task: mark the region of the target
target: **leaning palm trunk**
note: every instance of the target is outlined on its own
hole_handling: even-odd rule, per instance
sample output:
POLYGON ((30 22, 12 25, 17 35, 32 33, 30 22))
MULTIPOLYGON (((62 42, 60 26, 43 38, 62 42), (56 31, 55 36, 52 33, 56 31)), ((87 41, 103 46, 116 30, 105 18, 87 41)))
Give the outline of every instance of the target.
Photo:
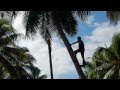
POLYGON ((53 79, 53 72, 52 63, 51 50, 51 44, 49 39, 47 43, 48 44, 49 56, 50 63, 50 67, 51 79, 53 79))
POLYGON ((58 29, 58 31, 67 49, 72 60, 74 64, 76 69, 79 76, 79 78, 84 79, 86 79, 86 77, 82 70, 80 65, 76 57, 70 44, 68 40, 63 31, 64 30, 58 29))

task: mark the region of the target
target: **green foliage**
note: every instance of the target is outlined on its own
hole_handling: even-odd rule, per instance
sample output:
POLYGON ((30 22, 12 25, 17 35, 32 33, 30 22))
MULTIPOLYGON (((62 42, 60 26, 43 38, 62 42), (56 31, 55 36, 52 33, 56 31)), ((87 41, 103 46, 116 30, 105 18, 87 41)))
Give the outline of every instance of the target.
POLYGON ((25 47, 20 47, 15 44, 15 40, 16 41, 18 37, 21 37, 21 34, 17 34, 10 23, 6 20, 5 19, 1 19, 0 22, 0 79, 38 79, 42 77, 42 78, 46 76, 44 75, 40 76, 40 70, 36 67, 33 65, 34 61, 36 61, 34 57, 30 54, 28 49, 25 47))
POLYGON ((112 47, 115 53, 119 58, 120 60, 120 32, 116 33, 113 37, 112 42, 112 47))
MULTIPOLYGON (((28 37, 32 37, 33 36, 38 32, 42 35, 45 41, 48 42, 48 40, 51 40, 51 37, 54 33, 58 35, 59 36, 61 30, 65 33, 69 35, 70 36, 74 36, 77 32, 77 31, 76 27, 77 23, 75 19, 75 14, 78 15, 81 20, 86 21, 87 17, 90 13, 89 11, 26 11, 24 17, 25 17, 24 19, 26 30, 26 34, 28 37)), ((113 66, 114 64, 119 58, 120 53, 119 52, 119 48, 115 46, 115 47, 111 45, 111 47, 106 49, 107 48, 99 48, 99 49, 93 57, 93 63, 92 63, 94 68, 102 65, 102 63, 110 63, 110 61, 113 66), (113 47, 115 48, 112 48, 113 47)), ((106 11, 107 16, 109 19, 111 23, 115 24, 119 21, 120 17, 120 11, 106 11)), ((101 74, 101 75, 97 73, 97 78, 99 78, 103 77, 104 72, 100 72, 101 74)), ((14 16, 16 13, 16 11, 10 11, 12 12, 14 16)), ((118 44, 118 46, 119 46, 118 42, 116 45, 118 44)))
POLYGON ((120 69, 120 33, 118 32, 119 33, 115 33, 112 39, 112 43, 110 47, 105 47, 107 48, 102 47, 98 47, 94 53, 92 57, 92 61, 89 66, 88 64, 87 67, 87 75, 88 79, 119 79, 120 77, 119 73, 120 69), (89 71, 88 69, 89 67, 89 71))

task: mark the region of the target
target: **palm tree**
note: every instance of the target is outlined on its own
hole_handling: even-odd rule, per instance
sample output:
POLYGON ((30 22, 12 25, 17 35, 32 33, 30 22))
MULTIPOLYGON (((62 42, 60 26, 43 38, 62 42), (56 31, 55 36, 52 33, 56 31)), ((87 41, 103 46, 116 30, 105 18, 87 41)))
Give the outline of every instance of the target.
POLYGON ((116 79, 120 78, 120 74, 119 76, 120 70, 120 33, 116 33, 113 37, 111 46, 109 47, 103 48, 105 47, 98 47, 94 54, 92 58, 92 63, 90 63, 88 67, 89 69, 87 74, 89 79, 116 79))
MULTIPOLYGON (((70 44, 66 36, 65 35, 66 32, 68 35, 74 36, 76 33, 76 28, 75 28, 77 23, 76 22, 72 11, 60 11, 62 12, 56 11, 48 11, 50 12, 44 11, 40 11, 36 12, 34 11, 30 11, 25 13, 26 29, 26 35, 30 37, 30 35, 34 35, 36 32, 36 28, 39 27, 37 28, 41 27, 40 28, 39 30, 44 39, 46 40, 44 36, 51 36, 54 32, 58 34, 62 39, 63 40, 66 47, 67 47, 67 51, 68 50, 73 62, 74 62, 76 68, 79 75, 80 76, 83 78, 85 78, 85 76, 83 72, 75 55, 74 54, 74 53, 70 44)), ((83 15, 82 18, 83 19, 84 19, 83 17, 88 15, 88 12, 87 11, 82 13, 81 12, 77 13, 78 12, 74 12, 74 14, 78 14, 83 15)))
MULTIPOLYGON (((28 49, 25 47, 20 47, 15 44, 15 40, 20 36, 22 35, 20 34, 16 34, 14 28, 13 30, 12 26, 9 21, 6 20, 2 18, 1 20, 0 18, 0 68, 1 66, 0 71, 0 78, 2 79, 7 78, 16 79, 14 78, 19 79, 23 79, 23 75, 24 77, 24 79, 29 79, 30 77, 29 73, 26 71, 25 67, 28 66, 33 68, 37 68, 33 65, 33 63, 35 60, 35 58, 30 54, 28 49)), ((31 68, 30 67, 29 71, 33 72, 31 68)))
MULTIPOLYGON (((74 17, 75 14, 79 16, 81 20, 85 21, 86 17, 89 15, 89 11, 26 11, 25 15, 26 27, 26 34, 27 36, 31 36, 35 35, 36 31, 38 31, 39 30, 42 35, 48 34, 49 33, 50 35, 55 32, 61 37, 67 49, 74 64, 76 69, 79 76, 79 77, 84 78, 85 78, 85 76, 81 68, 75 55, 74 54, 74 53, 68 40, 69 39, 67 39, 65 34, 67 34, 71 36, 74 36, 76 33, 77 32, 76 27, 76 21, 74 17), (40 28, 41 29, 36 29, 36 28, 40 28)), ((107 16, 110 20, 112 23, 116 24, 116 23, 120 18, 119 19, 120 13, 119 11, 106 11, 107 15, 107 16)), ((14 16, 16 12, 14 10, 13 13, 14 12, 13 14, 14 16)))

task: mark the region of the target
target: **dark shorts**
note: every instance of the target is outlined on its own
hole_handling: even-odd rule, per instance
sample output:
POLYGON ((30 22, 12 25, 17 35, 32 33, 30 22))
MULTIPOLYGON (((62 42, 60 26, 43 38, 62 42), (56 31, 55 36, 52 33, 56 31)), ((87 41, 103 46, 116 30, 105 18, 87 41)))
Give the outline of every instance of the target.
POLYGON ((74 52, 84 52, 86 50, 82 49, 79 49, 74 52))

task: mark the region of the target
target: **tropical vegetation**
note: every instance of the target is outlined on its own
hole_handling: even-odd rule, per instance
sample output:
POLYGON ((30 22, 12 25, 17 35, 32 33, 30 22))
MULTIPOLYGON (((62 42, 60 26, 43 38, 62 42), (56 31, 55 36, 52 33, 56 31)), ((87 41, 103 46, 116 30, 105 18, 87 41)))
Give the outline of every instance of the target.
MULTIPOLYGON (((87 17, 90 13, 90 11, 25 11, 24 20, 25 25, 26 29, 26 36, 28 37, 32 37, 38 32, 39 32, 47 43, 48 45, 48 50, 49 49, 51 49, 50 42, 49 45, 48 42, 52 40, 52 36, 54 33, 58 35, 63 41, 67 49, 72 61, 73 61, 75 67, 80 78, 85 79, 86 79, 86 77, 77 59, 69 42, 66 36, 67 35, 72 36, 76 35, 77 31, 76 27, 77 23, 76 18, 79 17, 82 21, 86 21, 87 17)), ((109 19, 111 23, 116 24, 120 18, 120 12, 118 11, 106 11, 106 14, 109 19)), ((51 79, 52 77, 52 65, 51 50, 49 50, 50 61, 51 79)), ((14 16, 19 12, 17 11, 5 11, 8 13, 13 17, 14 16)))
POLYGON ((92 57, 92 62, 87 62, 86 70, 86 74, 88 79, 120 79, 120 32, 116 32, 118 33, 115 33, 112 39, 112 45, 111 43, 110 47, 98 47, 94 53, 92 57))
POLYGON ((40 70, 36 67, 35 67, 33 63, 36 61, 34 57, 30 54, 29 50, 25 47, 21 47, 17 45, 16 45, 15 41, 20 37, 22 37, 22 35, 17 33, 16 32, 12 26, 10 22, 5 19, 1 18, 3 19, 0 19, 0 79, 37 79, 46 78, 46 75, 44 75, 40 76, 40 70))

